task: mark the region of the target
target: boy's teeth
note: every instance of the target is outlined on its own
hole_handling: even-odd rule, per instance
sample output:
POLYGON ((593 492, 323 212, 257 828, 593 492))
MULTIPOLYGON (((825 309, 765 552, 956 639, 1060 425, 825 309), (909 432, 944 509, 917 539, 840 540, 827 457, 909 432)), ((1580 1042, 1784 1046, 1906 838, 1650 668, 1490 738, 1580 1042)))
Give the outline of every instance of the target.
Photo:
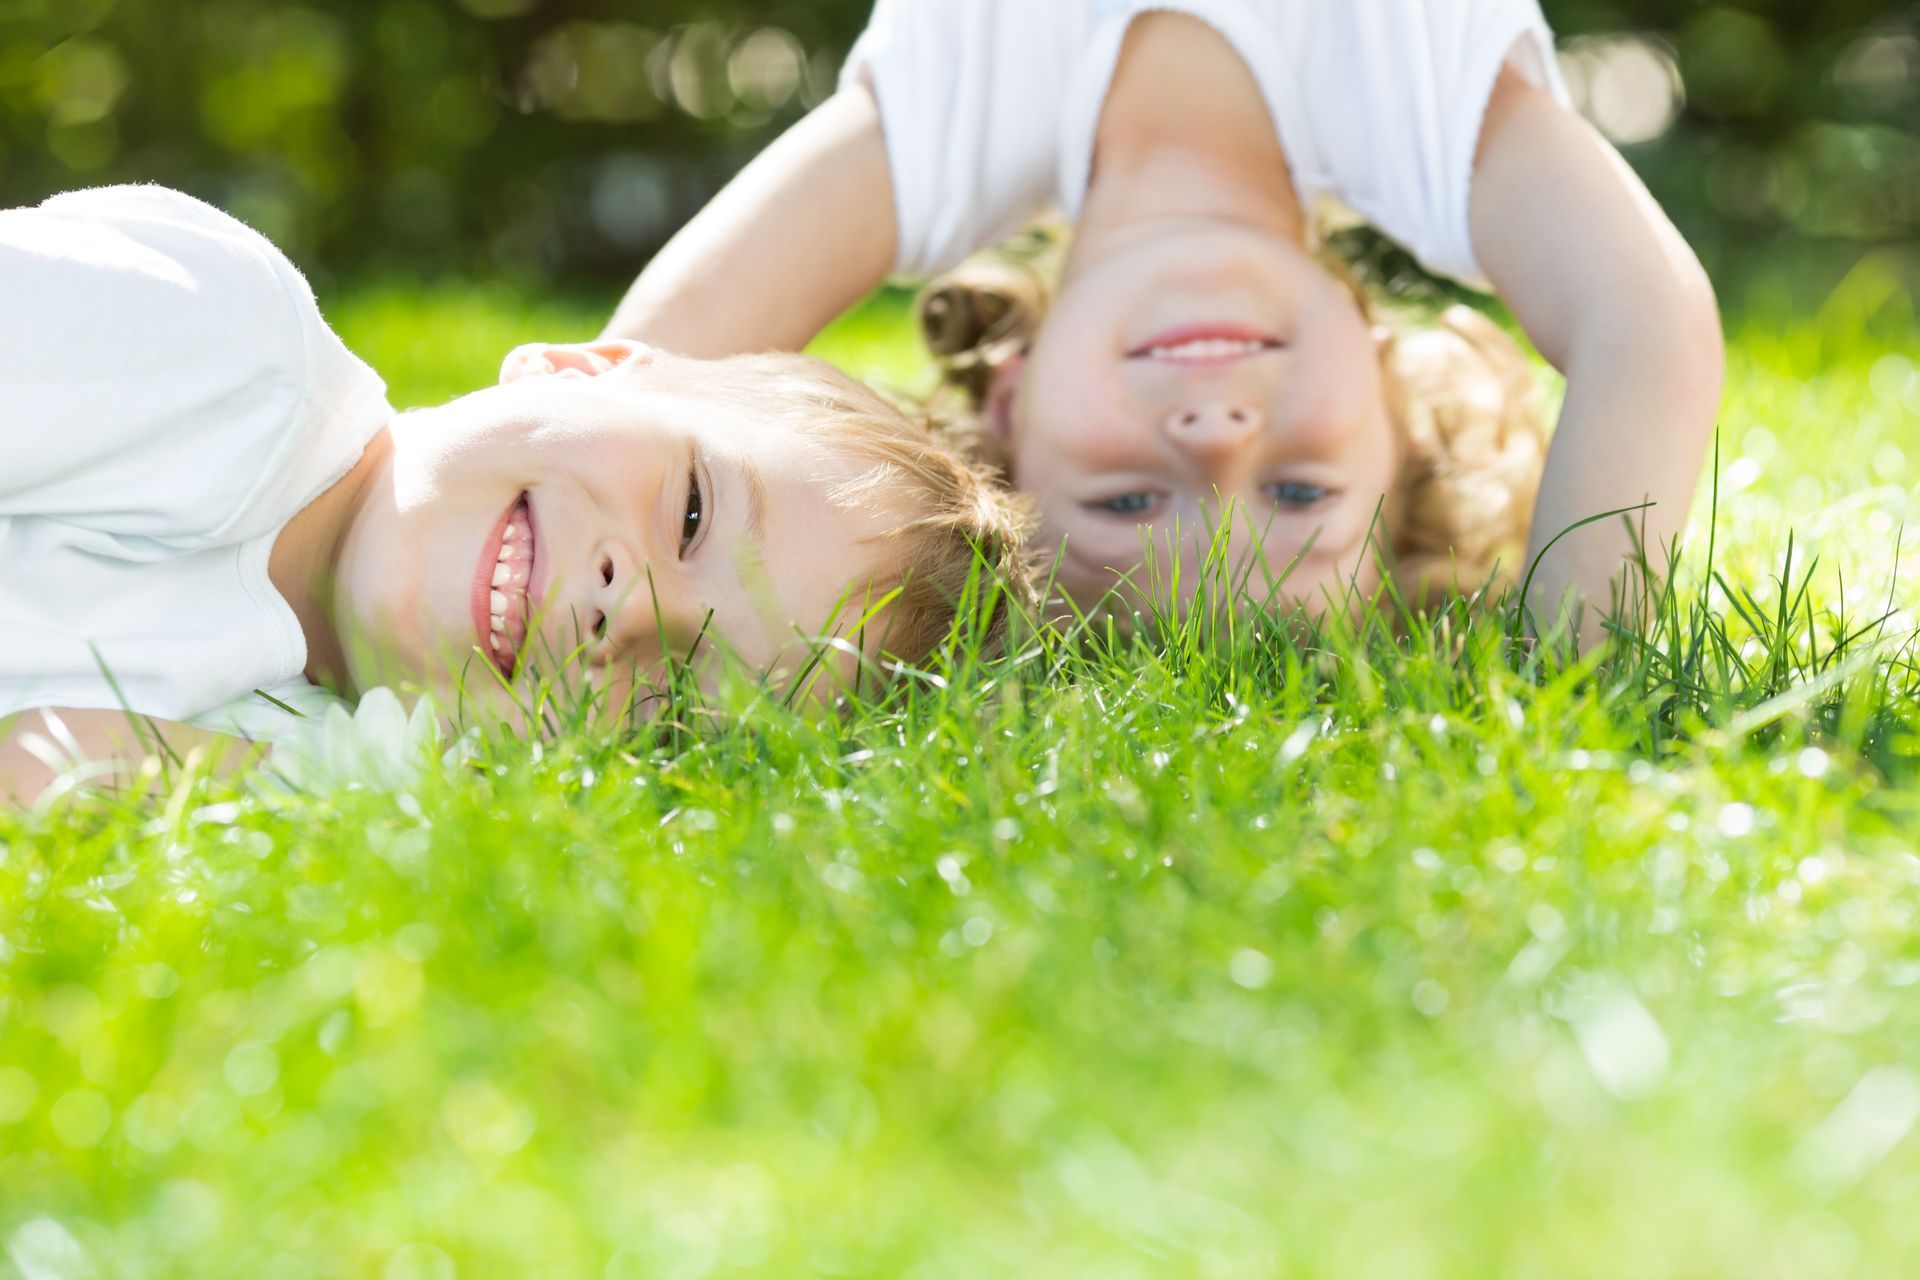
POLYGON ((510 675, 518 645, 524 643, 530 605, 528 594, 535 549, 529 514, 523 499, 512 511, 502 533, 496 560, 489 586, 488 646, 496 659, 510 675), (516 640, 516 632, 522 633, 522 639, 516 640), (511 626, 517 618, 519 626, 511 626))

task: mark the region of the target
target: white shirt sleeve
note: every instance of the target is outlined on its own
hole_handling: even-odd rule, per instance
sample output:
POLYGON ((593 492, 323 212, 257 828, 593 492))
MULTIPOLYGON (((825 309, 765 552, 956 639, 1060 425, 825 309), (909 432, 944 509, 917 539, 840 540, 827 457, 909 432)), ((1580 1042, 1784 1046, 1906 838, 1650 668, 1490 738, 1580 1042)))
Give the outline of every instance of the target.
POLYGON ((921 278, 950 268, 972 252, 1014 233, 1054 199, 1060 117, 1075 43, 1085 26, 1087 4, 1069 0, 878 0, 868 26, 848 56, 842 83, 866 82, 878 101, 892 181, 898 230, 897 273, 921 278))
POLYGON ((1322 173, 1305 175, 1308 183, 1337 198, 1407 249, 1428 269, 1484 289, 1484 275, 1473 248, 1469 214, 1474 165, 1485 117, 1499 73, 1510 62, 1528 81, 1567 102, 1550 32, 1536 0, 1347 0, 1315 9, 1298 64, 1322 173))
POLYGON ((311 749, 324 744, 326 712, 336 704, 352 711, 351 705, 303 679, 293 679, 268 689, 254 690, 193 719, 195 726, 256 742, 311 749))

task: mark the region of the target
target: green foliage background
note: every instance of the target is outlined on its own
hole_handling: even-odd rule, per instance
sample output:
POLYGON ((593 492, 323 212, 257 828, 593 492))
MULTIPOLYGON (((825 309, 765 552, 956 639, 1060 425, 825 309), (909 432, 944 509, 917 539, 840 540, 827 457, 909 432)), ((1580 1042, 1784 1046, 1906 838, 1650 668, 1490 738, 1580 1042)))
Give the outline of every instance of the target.
MULTIPOLYGON (((30 203, 57 189, 114 180, 157 180, 188 189, 250 218, 305 266, 359 277, 394 270, 604 280, 628 274, 746 158, 827 91, 871 0, 171 0, 0 0, 0 203, 30 203)), ((1765 260, 1786 237, 1844 264, 1866 245, 1912 242, 1920 216, 1920 5, 1882 0, 1742 0, 1545 0, 1548 15, 1566 40, 1625 32, 1646 33, 1672 52, 1685 82, 1687 107, 1672 131, 1629 154, 1716 267, 1765 260)))

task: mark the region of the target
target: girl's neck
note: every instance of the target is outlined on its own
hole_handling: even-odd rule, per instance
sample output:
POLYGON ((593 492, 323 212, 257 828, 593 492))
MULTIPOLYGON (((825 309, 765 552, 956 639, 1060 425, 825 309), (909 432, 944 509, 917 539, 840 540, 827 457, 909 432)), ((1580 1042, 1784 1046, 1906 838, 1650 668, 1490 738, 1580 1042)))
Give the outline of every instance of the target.
POLYGON ((1214 219, 1251 227, 1305 243, 1306 223, 1265 98, 1245 61, 1216 29, 1188 15, 1164 11, 1140 15, 1128 30, 1096 131, 1092 174, 1075 236, 1074 257, 1088 258, 1175 224, 1214 219))
POLYGON ((308 658, 304 673, 311 682, 343 692, 351 688, 344 651, 334 620, 332 586, 345 538, 392 455, 391 429, 383 428, 371 439, 350 471, 285 524, 273 544, 269 561, 269 579, 294 612, 306 639, 308 658))

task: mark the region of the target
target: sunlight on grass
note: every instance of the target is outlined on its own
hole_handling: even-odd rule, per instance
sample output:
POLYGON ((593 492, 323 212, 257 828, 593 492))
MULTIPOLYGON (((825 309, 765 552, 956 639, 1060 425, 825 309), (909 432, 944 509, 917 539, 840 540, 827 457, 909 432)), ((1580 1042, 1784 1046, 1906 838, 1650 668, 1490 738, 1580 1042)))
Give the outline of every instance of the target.
MULTIPOLYGON (((1920 1247, 1920 861, 1913 575, 1894 576, 1920 470, 1920 361, 1910 306, 1860 277, 1818 321, 1738 321, 1712 541, 1703 500, 1680 591, 1607 661, 1569 666, 1513 646, 1500 618, 1453 610, 1395 635, 1376 618, 1303 632, 1205 611, 1125 636, 1098 625, 1027 638, 1012 661, 978 661, 963 633, 943 670, 896 683, 821 724, 731 688, 709 733, 596 734, 564 724, 536 748, 495 737, 408 787, 307 795, 180 771, 133 800, 69 796, 41 815, 0 813, 0 1276, 1160 1276, 1491 1277, 1899 1276, 1920 1247)), ((484 381, 514 341, 590 335, 605 307, 452 289, 332 299, 339 327, 412 404, 484 381)), ((822 348, 854 369, 910 386, 918 373, 896 298, 842 324, 822 348)))

